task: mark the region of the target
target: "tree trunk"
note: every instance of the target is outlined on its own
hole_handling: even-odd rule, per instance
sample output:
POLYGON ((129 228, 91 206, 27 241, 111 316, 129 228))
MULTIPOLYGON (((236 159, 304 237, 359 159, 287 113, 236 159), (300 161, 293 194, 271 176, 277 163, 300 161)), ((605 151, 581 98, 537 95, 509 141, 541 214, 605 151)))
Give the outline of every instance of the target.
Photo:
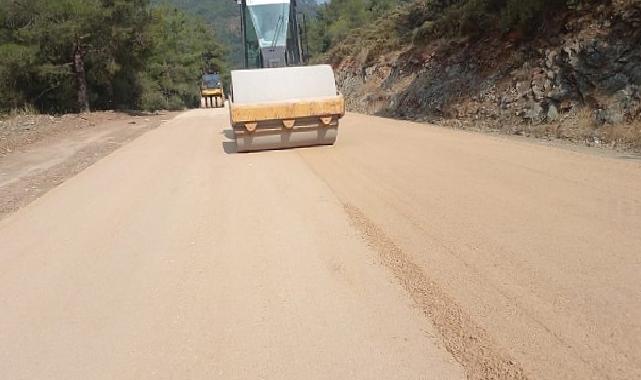
POLYGON ((76 76, 77 92, 77 100, 79 109, 81 113, 90 113, 90 106, 88 97, 87 92, 87 86, 85 69, 84 60, 85 52, 83 48, 78 41, 74 46, 73 57, 74 67, 76 76))

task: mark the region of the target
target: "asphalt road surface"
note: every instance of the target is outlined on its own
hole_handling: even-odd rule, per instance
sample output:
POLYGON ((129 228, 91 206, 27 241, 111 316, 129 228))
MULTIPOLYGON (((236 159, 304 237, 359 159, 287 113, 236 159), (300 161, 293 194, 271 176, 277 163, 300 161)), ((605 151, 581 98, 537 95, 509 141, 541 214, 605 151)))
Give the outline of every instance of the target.
POLYGON ((135 379, 139 378, 308 379, 613 378, 641 378, 641 163, 523 141, 351 114, 345 116, 336 146, 235 155, 225 132, 229 120, 225 110, 189 111, 134 140, 0 222, 0 377, 10 379, 135 379))

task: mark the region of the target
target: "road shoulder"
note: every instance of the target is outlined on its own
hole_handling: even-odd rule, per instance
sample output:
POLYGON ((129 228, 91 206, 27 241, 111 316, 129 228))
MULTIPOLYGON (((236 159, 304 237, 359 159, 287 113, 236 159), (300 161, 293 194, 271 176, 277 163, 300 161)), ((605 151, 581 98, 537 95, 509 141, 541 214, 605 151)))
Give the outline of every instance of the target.
POLYGON ((67 115, 57 118, 40 116, 14 121, 15 128, 4 128, 3 141, 5 148, 0 156, 0 220, 20 209, 127 143, 147 132, 158 127, 162 123, 175 117, 176 113, 138 116, 123 113, 102 112, 86 115, 67 115))

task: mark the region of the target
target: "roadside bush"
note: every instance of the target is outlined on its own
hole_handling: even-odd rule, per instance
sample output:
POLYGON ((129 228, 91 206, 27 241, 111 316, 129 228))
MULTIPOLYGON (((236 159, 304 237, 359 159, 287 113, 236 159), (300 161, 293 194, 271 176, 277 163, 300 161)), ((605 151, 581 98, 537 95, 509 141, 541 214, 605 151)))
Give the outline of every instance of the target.
POLYGON ((167 99, 167 109, 169 110, 176 111, 181 110, 186 108, 186 104, 185 104, 184 100, 177 96, 172 96, 167 99))
POLYGON ((141 99, 140 108, 146 111, 155 112, 153 111, 168 109, 168 104, 166 98, 158 91, 147 91, 143 93, 141 99))

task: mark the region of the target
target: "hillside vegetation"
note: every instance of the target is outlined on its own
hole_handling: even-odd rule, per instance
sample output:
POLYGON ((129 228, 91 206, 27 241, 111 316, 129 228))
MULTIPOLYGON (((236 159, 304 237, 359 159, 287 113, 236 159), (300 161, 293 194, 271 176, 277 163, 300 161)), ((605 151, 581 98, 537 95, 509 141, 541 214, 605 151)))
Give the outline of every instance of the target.
POLYGON ((317 21, 313 22, 316 34, 314 46, 316 54, 325 53, 331 50, 336 54, 348 47, 367 40, 370 48, 374 43, 388 47, 415 43, 420 44, 441 37, 466 37, 479 38, 496 31, 534 33, 541 28, 548 17, 562 10, 580 7, 579 0, 564 1, 560 0, 334 0, 319 9, 317 21))
POLYGON ((217 41, 211 27, 199 19, 167 6, 152 7, 147 0, 0 0, 0 112, 28 108, 43 112, 59 113, 100 109, 177 109, 198 104, 198 83, 203 67, 224 68, 224 50, 217 41))
POLYGON ((222 45, 226 47, 226 60, 234 67, 241 67, 243 60, 243 56, 239 7, 234 0, 151 0, 155 4, 161 4, 179 9, 189 15, 201 18, 211 26, 215 32, 217 39, 222 45))

